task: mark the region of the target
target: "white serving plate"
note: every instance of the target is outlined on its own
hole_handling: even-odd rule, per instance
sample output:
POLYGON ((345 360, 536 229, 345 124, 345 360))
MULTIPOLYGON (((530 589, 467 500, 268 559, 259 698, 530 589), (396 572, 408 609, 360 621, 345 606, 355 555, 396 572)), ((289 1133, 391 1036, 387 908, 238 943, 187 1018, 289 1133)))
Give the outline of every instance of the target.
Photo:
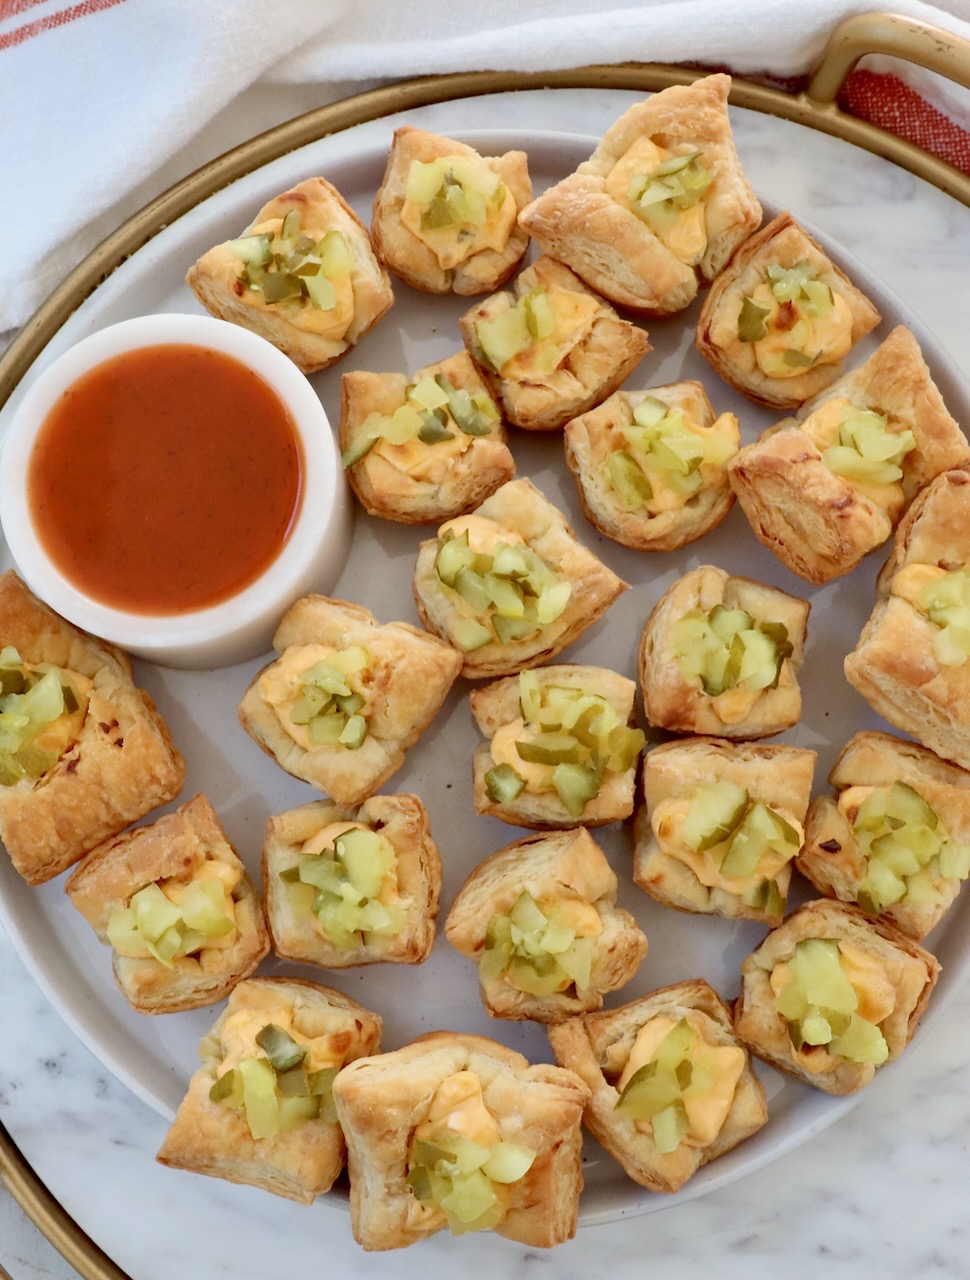
MULTIPOLYGON (((758 544, 738 509, 718 530, 680 552, 652 555, 628 551, 599 536, 585 520, 563 461, 561 433, 535 436, 513 430, 511 444, 519 469, 569 514, 579 537, 632 586, 563 659, 607 665, 634 677, 639 632, 654 603, 675 578, 699 564, 713 563, 811 599, 803 721, 778 740, 818 750, 817 793, 841 745, 858 729, 883 725, 841 677, 841 658, 852 648, 872 604, 879 552, 847 578, 815 590, 792 575, 758 544)), ((63 880, 30 890, 4 859, 0 866, 0 917, 36 979, 65 1020, 108 1070, 164 1117, 174 1114, 196 1060, 196 1046, 219 1009, 150 1018, 133 1012, 114 986, 109 954, 63 895, 63 880)), ((117 320, 148 312, 199 310, 183 279, 186 268, 210 245, 239 233, 263 201, 304 177, 323 172, 366 220, 384 166, 392 126, 336 135, 289 154, 219 192, 159 234, 121 266, 64 324, 0 415, 0 431, 35 371, 83 336, 117 320)), ((269 815, 315 798, 310 787, 282 773, 246 736, 236 722, 236 705, 260 661, 216 672, 187 674, 139 664, 136 676, 156 700, 188 762, 184 799, 204 790, 253 874, 258 877, 263 825, 269 815)), ((490 1020, 481 1009, 473 967, 450 948, 440 931, 435 950, 423 967, 385 965, 337 972, 267 961, 261 972, 298 972, 337 987, 383 1015, 387 1049, 437 1028, 488 1034, 537 1060, 551 1057, 542 1027, 490 1020)), ((384 791, 416 791, 426 804, 444 865, 441 921, 465 878, 484 857, 524 833, 473 813, 469 757, 478 738, 467 705, 467 683, 459 682, 433 724, 384 791)), ((660 1209, 741 1177, 803 1142, 846 1112, 855 1099, 833 1099, 759 1066, 768 1093, 770 1122, 755 1138, 700 1172, 674 1200, 636 1187, 594 1141, 587 1142, 581 1221, 588 1223, 660 1209)), ((630 829, 618 823, 595 833, 621 880, 621 903, 636 915, 651 945, 637 978, 607 999, 611 1007, 673 981, 703 975, 727 999, 737 994, 740 961, 765 935, 761 925, 671 912, 654 903, 630 882, 630 829)), ((396 306, 343 363, 311 379, 334 423, 339 419, 339 374, 347 368, 408 371, 460 349, 457 318, 474 300, 424 296, 395 281, 396 306)), ((417 620, 411 593, 411 572, 418 543, 432 533, 358 515, 351 557, 332 594, 369 606, 381 620, 417 620)), ((692 347, 698 300, 684 315, 648 324, 653 348, 625 385, 639 389, 693 376, 705 382, 716 411, 738 412, 745 442, 780 416, 753 406, 723 384, 692 347)), ((838 262, 880 307, 884 323, 851 357, 859 363, 898 321, 915 330, 951 412, 970 421, 970 395, 939 343, 885 283, 820 234, 838 262)), ((527 151, 537 192, 588 156, 596 139, 571 133, 461 131, 455 133, 487 154, 517 146, 527 151)), ((929 941, 944 969, 924 1025, 936 1018, 970 969, 970 899, 965 893, 929 941)))

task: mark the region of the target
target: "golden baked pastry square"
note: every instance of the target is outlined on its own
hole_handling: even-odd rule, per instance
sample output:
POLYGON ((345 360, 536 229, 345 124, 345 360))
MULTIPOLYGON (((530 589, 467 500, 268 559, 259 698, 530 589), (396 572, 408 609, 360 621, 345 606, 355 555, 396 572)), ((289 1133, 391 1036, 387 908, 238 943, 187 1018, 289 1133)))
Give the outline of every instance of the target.
POLYGON ((770 586, 732 575, 715 566, 701 566, 675 581, 654 608, 643 630, 639 652, 639 676, 647 720, 653 725, 675 731, 741 739, 768 737, 796 724, 802 707, 798 676, 803 660, 809 603, 770 586))
POLYGON ((477 963, 482 1001, 490 1016, 516 1020, 529 1019, 549 1023, 602 1006, 604 995, 622 986, 634 976, 647 950, 647 941, 630 912, 616 906, 618 883, 604 854, 584 826, 570 830, 527 837, 496 852, 478 866, 455 897, 445 925, 447 940, 463 955, 477 963))
POLYGON ((341 381, 340 443, 348 482, 367 513, 406 523, 441 522, 477 505, 516 473, 501 414, 465 350, 417 370, 411 379, 400 373, 345 372, 341 381))
POLYGON ((255 969, 270 948, 260 897, 206 797, 200 794, 172 813, 149 825, 123 833, 92 851, 74 871, 64 887, 70 899, 104 943, 113 947, 112 966, 119 988, 135 1009, 143 1013, 170 1013, 215 1003, 255 969))
POLYGON ((662 988, 619 1008, 580 1015, 548 1028, 549 1039, 559 1064, 579 1074, 592 1093, 584 1115, 586 1126, 635 1182, 655 1192, 675 1193, 701 1168, 757 1132, 768 1121, 764 1090, 753 1069, 747 1050, 735 1038, 730 1010, 705 981, 697 979, 662 988))
POLYGON ((574 477, 585 515, 602 534, 623 545, 645 551, 673 551, 705 535, 724 519, 735 501, 728 479, 727 465, 740 445, 739 423, 734 413, 715 414, 702 384, 693 380, 639 391, 618 390, 602 404, 565 424, 565 460, 574 477))
POLYGON ((944 472, 916 497, 898 527, 892 552, 879 576, 877 601, 854 650, 844 659, 845 676, 881 716, 945 758, 970 769, 970 469, 962 468, 944 472))
POLYGON ((562 664, 527 670, 470 692, 470 706, 477 725, 488 740, 477 747, 472 761, 475 810, 527 828, 565 828, 577 825, 596 826, 626 818, 633 810, 637 766, 646 736, 634 724, 636 685, 632 680, 602 667, 562 664))
POLYGON ((336 968, 379 962, 421 963, 432 951, 441 882, 441 862, 430 832, 427 812, 417 795, 373 796, 355 810, 320 800, 269 818, 263 850, 263 876, 268 920, 276 956, 336 968))
POLYGON ((644 768, 644 804, 639 808, 635 824, 634 881, 660 903, 684 911, 755 920, 770 924, 780 923, 786 908, 793 861, 802 845, 816 759, 815 751, 795 747, 733 742, 712 738, 693 738, 656 746, 647 753, 644 768))
POLYGON ((17 872, 32 885, 53 879, 96 846, 180 793, 186 767, 149 695, 134 685, 128 656, 68 624, 34 596, 12 570, 0 575, 0 708, 7 713, 0 757, 0 837, 17 872))
POLYGON ((436 538, 420 544, 414 575, 414 594, 422 624, 448 642, 460 654, 462 675, 472 678, 502 676, 556 656, 598 620, 628 585, 577 540, 565 517, 527 478, 507 482, 472 512, 441 525, 436 538))
POLYGON ((607 131, 591 156, 572 174, 544 192, 524 210, 519 220, 545 252, 567 264, 596 290, 619 305, 649 314, 669 314, 685 309, 696 295, 699 282, 709 282, 717 275, 737 246, 760 225, 762 210, 741 169, 728 118, 729 75, 717 74, 696 79, 691 85, 672 86, 631 107, 607 131))
POLYGON ((803 904, 779 926, 742 962, 740 995, 735 1005, 735 1031, 753 1053, 783 1071, 829 1094, 851 1094, 870 1082, 879 1066, 896 1059, 911 1040, 941 969, 935 957, 886 920, 870 920, 856 905, 824 899, 803 904))
POLYGON ((727 465, 731 484, 756 536, 793 572, 817 585, 847 573, 867 554, 889 538, 905 508, 919 490, 941 472, 970 461, 970 448, 962 431, 947 410, 911 332, 899 325, 864 364, 845 376, 805 408, 799 419, 787 419, 741 450, 727 465))
POLYGON ((369 610, 356 604, 313 595, 298 600, 286 613, 273 639, 279 657, 256 675, 239 705, 239 721, 257 744, 287 772, 326 793, 339 805, 356 805, 378 790, 403 764, 406 750, 418 740, 444 701, 460 669, 461 659, 449 645, 404 622, 380 624, 369 610))
POLYGON ((372 234, 380 257, 395 274, 417 289, 431 293, 480 294, 498 287, 512 274, 528 247, 528 235, 517 223, 518 214, 532 197, 526 152, 512 150, 498 157, 484 157, 464 143, 409 126, 396 129, 382 182, 373 207, 372 234))
POLYGON ((307 375, 330 365, 358 343, 393 304, 390 278, 377 259, 367 229, 331 182, 313 176, 265 203, 241 236, 209 249, 190 269, 185 279, 203 306, 213 315, 252 330, 283 351, 307 375))
POLYGON ((195 1073, 156 1158, 166 1166, 253 1186, 306 1205, 329 1189, 345 1165, 346 1147, 333 1105, 333 1080, 346 1063, 380 1050, 381 1018, 336 990, 296 978, 251 978, 236 987, 218 1021, 200 1043, 201 1066, 195 1073))
POLYGON ((842 751, 828 778, 837 794, 817 797, 809 809, 805 843, 795 864, 822 894, 848 902, 858 902, 869 915, 882 916, 916 939, 925 937, 951 906, 970 871, 970 773, 917 744, 869 730, 855 735, 842 751))
POLYGON ((551 431, 602 401, 620 386, 651 347, 645 331, 619 315, 607 302, 589 289, 568 267, 549 257, 540 257, 516 277, 513 290, 495 293, 466 312, 458 321, 466 347, 503 409, 507 420, 525 430, 551 431))
POLYGON ((881 320, 878 310, 835 264, 809 234, 786 211, 746 240, 713 284, 701 309, 696 332, 696 346, 722 378, 749 398, 772 407, 796 408, 831 385, 842 374, 842 361, 881 320))
POLYGON ((552 1247, 574 1236, 581 1188, 581 1117, 590 1092, 574 1072, 546 1064, 530 1065, 522 1055, 489 1038, 441 1031, 423 1036, 405 1047, 352 1063, 337 1076, 332 1093, 347 1142, 352 1230, 364 1250, 387 1250, 407 1246, 447 1228, 456 1234, 488 1230, 531 1247, 552 1247))

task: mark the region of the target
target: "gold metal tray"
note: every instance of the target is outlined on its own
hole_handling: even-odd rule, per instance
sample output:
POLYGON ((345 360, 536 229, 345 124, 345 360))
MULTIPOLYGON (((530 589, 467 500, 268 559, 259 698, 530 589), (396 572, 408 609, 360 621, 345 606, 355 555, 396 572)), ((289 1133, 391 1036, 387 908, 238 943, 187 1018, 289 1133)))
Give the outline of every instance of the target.
MULTIPOLYGON (((373 90, 312 111, 260 135, 211 162, 158 197, 104 240, 55 290, 30 319, 0 361, 0 402, 2 406, 39 353, 68 317, 118 265, 165 227, 225 185, 298 147, 362 123, 437 102, 503 92, 538 88, 655 91, 673 84, 690 82, 703 72, 665 64, 628 63, 551 72, 523 73, 494 71, 418 78, 373 90)), ((805 125, 865 149, 904 168, 970 207, 970 176, 912 144, 841 111, 836 99, 852 69, 866 54, 890 54, 940 74, 970 89, 970 42, 918 21, 892 14, 874 13, 852 17, 836 27, 805 90, 795 95, 736 77, 731 91, 731 104, 805 125)), ((0 1182, 49 1241, 86 1280, 127 1280, 126 1276, 67 1213, 41 1182, 0 1124, 0 1182)))

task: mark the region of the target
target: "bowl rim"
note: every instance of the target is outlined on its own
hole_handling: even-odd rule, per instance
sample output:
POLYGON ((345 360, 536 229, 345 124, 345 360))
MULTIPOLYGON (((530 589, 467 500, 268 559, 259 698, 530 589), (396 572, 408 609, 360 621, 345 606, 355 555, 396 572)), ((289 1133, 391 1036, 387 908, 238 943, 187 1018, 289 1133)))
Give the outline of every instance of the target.
POLYGON ((261 335, 231 322, 208 315, 170 312, 128 318, 95 331, 62 353, 37 376, 14 411, 0 442, 0 522, 9 552, 28 586, 56 611, 76 625, 123 647, 178 650, 233 636, 276 607, 277 612, 296 596, 340 508, 343 482, 336 439, 324 406, 307 378, 287 356, 261 335), (33 521, 27 494, 27 474, 35 440, 57 398, 87 372, 116 356, 149 346, 194 346, 234 357, 263 379, 288 409, 302 456, 302 478, 299 507, 281 551, 247 586, 212 606, 174 614, 135 613, 104 604, 77 588, 57 569, 44 547, 33 521))

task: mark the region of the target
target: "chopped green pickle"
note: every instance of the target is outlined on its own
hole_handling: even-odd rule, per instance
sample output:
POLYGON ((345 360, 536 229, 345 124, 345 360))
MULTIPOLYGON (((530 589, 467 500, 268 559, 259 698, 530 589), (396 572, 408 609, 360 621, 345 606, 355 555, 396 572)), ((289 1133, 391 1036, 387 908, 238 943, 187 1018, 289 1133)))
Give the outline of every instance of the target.
POLYGON ((886 418, 873 410, 866 410, 847 405, 843 411, 836 442, 822 452, 822 460, 830 470, 848 480, 866 484, 883 485, 896 483, 903 478, 902 462, 917 445, 912 430, 894 431, 886 418))
POLYGON ((302 695, 290 712, 291 723, 306 726, 311 746, 339 745, 352 750, 358 749, 366 739, 368 730, 366 715, 361 714, 365 706, 365 697, 351 686, 350 677, 355 676, 360 683, 366 679, 371 660, 368 651, 360 646, 350 646, 315 664, 300 674, 302 695))
POLYGON ((490 395, 480 390, 472 394, 454 385, 446 375, 438 373, 433 378, 427 375, 407 388, 405 402, 392 414, 372 413, 366 417, 342 455, 342 465, 346 470, 361 461, 380 439, 394 445, 402 445, 416 439, 429 446, 455 438, 455 429, 470 437, 482 437, 490 435, 501 417, 490 395))
POLYGON ((682 1018, 664 1037, 648 1062, 639 1067, 629 1079, 615 1103, 615 1110, 632 1121, 650 1120, 657 1150, 665 1154, 676 1150, 689 1128, 683 1098, 703 1095, 715 1085, 717 1076, 709 1054, 697 1032, 682 1018))
POLYGON ((540 996, 566 990, 572 985, 580 992, 589 986, 595 939, 591 937, 579 937, 571 924, 546 915, 527 891, 523 890, 507 915, 493 915, 488 924, 479 970, 481 979, 485 983, 502 977, 518 989, 533 995, 540 996))
POLYGON ((952 840, 935 812, 922 796, 908 784, 898 782, 870 791, 860 805, 853 826, 860 853, 866 859, 866 869, 857 889, 857 902, 870 914, 876 915, 895 905, 939 905, 945 900, 940 892, 940 882, 947 879, 964 880, 970 875, 970 847, 952 840))
POLYGON ((682 411, 649 394, 633 409, 633 421, 621 427, 619 433, 626 446, 609 453, 604 468, 604 476, 623 507, 629 511, 639 510, 654 496, 650 476, 685 499, 690 499, 703 485, 702 466, 707 465, 723 465, 734 452, 734 444, 717 435, 692 429, 682 411))
POLYGON ((970 571, 963 568, 950 571, 926 583, 917 593, 917 605, 935 629, 932 642, 936 659, 941 666, 962 666, 970 657, 970 571))
POLYGON ((858 996, 843 968, 838 941, 833 939, 809 938, 798 942, 788 966, 790 979, 775 997, 775 1010, 787 1021, 792 1044, 797 1049, 823 1047, 828 1053, 855 1061, 880 1065, 888 1058, 888 1047, 880 1027, 858 1016, 858 996))
POLYGON ((504 1141, 485 1146, 448 1131, 434 1142, 415 1138, 411 1144, 406 1181, 416 1199, 439 1208, 444 1212, 450 1231, 458 1235, 492 1228, 502 1220, 506 1210, 493 1184, 510 1185, 522 1179, 533 1165, 537 1153, 522 1144, 504 1141))
POLYGON ((475 326, 477 345, 483 363, 497 373, 512 359, 536 346, 539 353, 538 366, 541 372, 550 373, 559 362, 559 347, 551 340, 557 329, 557 320, 546 290, 539 285, 520 297, 514 305, 492 317, 481 320, 475 326))
POLYGON ((656 231, 668 229, 676 223, 680 213, 692 207, 701 201, 712 180, 712 175, 703 162, 702 152, 696 151, 673 156, 648 172, 633 174, 626 192, 634 213, 656 231))
POLYGON ((53 768, 59 759, 56 753, 37 744, 36 738, 65 715, 71 715, 81 707, 81 700, 68 674, 57 668, 42 670, 23 663, 19 653, 13 646, 5 646, 0 652, 0 786, 11 786, 23 780, 36 781, 53 768))
POLYGON ((490 798, 496 799, 499 788, 508 799, 515 799, 525 788, 532 792, 555 791, 570 817, 581 817, 589 803, 599 794, 605 773, 624 773, 633 769, 646 741, 643 731, 623 723, 609 699, 578 686, 563 687, 542 683, 534 671, 528 670, 519 675, 519 700, 523 723, 522 736, 515 741, 516 754, 524 764, 545 766, 548 772, 544 776, 531 773, 529 782, 507 764, 495 767, 485 778, 490 798))
POLYGON ((689 848, 699 852, 705 851, 727 840, 740 825, 749 807, 749 795, 747 790, 727 781, 719 781, 697 787, 691 794, 682 830, 682 837, 689 848))
POLYGON ((746 343, 755 342, 767 337, 767 319, 770 313, 769 309, 758 305, 750 297, 744 297, 738 319, 738 336, 740 341, 746 343))
POLYGON ((485 776, 485 786, 487 795, 494 803, 503 804, 509 803, 518 797, 524 789, 526 784, 523 778, 508 764, 503 764, 490 769, 485 776))
POLYGON ((256 1044, 268 1055, 243 1058, 236 1067, 225 1072, 214 1081, 208 1094, 211 1101, 244 1111, 252 1138, 259 1140, 295 1130, 309 1120, 318 1118, 328 1123, 337 1123, 331 1088, 338 1069, 332 1067, 309 1073, 306 1067, 306 1048, 297 1042, 282 1028, 269 1023, 256 1035, 256 1044))
POLYGON ((793 651, 786 627, 782 623, 757 621, 742 609, 728 610, 719 605, 707 612, 694 608, 677 619, 672 628, 672 645, 685 680, 698 681, 707 695, 716 696, 730 689, 741 687, 754 691, 777 687, 782 665, 793 651))
POLYGON ((301 1063, 306 1055, 305 1047, 296 1042, 285 1030, 273 1024, 268 1024, 256 1035, 256 1043, 262 1048, 276 1073, 287 1072, 301 1063))
POLYGON ((116 909, 109 917, 106 927, 108 941, 120 955, 139 955, 147 952, 167 968, 174 968, 176 959, 199 952, 213 939, 225 936, 235 928, 234 919, 226 912, 226 893, 221 881, 214 878, 189 882, 178 890, 177 901, 172 901, 154 881, 136 892, 125 907, 116 909))
POLYGON ((435 572, 443 585, 452 589, 476 616, 461 615, 450 623, 450 636, 457 646, 467 652, 497 641, 503 643, 532 636, 558 619, 566 608, 572 595, 571 584, 561 579, 555 569, 526 545, 499 542, 488 552, 478 552, 470 548, 467 531, 457 535, 447 529, 440 538, 435 563, 435 572))
POLYGON ((326 938, 340 950, 353 950, 365 942, 398 935, 403 924, 402 910, 395 901, 384 903, 379 899, 385 883, 396 871, 396 854, 390 842, 378 832, 360 828, 349 828, 336 837, 332 845, 318 854, 301 854, 296 868, 288 868, 280 873, 290 904, 307 913, 300 918, 315 919, 326 938))
POLYGON ((332 310, 336 304, 336 293, 330 280, 351 274, 353 260, 344 236, 338 231, 327 232, 318 242, 301 233, 299 210, 288 210, 278 232, 246 236, 227 242, 225 246, 242 264, 241 277, 248 288, 261 294, 268 304, 278 304, 290 301, 305 303, 322 310, 332 310))

